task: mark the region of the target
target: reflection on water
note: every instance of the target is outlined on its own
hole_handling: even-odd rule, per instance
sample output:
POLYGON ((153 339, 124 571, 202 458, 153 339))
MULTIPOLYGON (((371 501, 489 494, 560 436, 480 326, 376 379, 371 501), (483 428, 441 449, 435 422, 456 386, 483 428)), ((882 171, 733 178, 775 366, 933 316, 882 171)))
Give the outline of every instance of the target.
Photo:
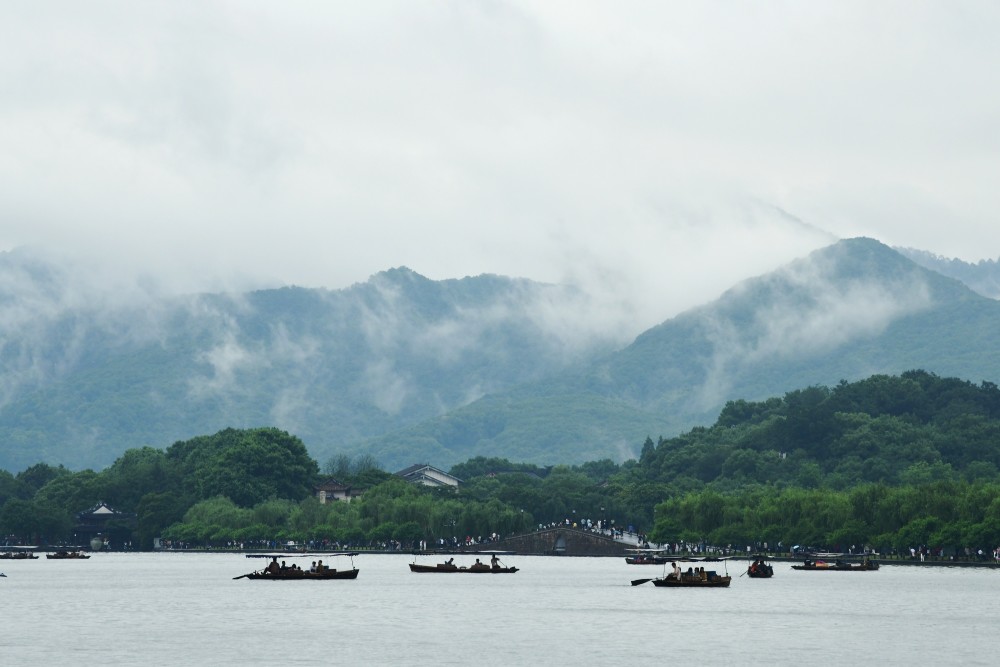
POLYGON ((632 579, 663 575, 657 566, 628 566, 622 558, 504 557, 506 563, 522 569, 514 575, 411 574, 405 555, 361 555, 354 559, 361 572, 357 580, 273 582, 232 579, 260 567, 261 561, 234 554, 96 554, 89 560, 4 561, 0 589, 5 621, 0 634, 0 655, 4 665, 35 665, 47 662, 135 666, 163 661, 186 665, 328 665, 332 663, 434 665, 634 664, 694 661, 701 665, 842 663, 863 664, 987 664, 993 661, 1000 618, 1000 571, 888 566, 871 573, 817 573, 792 571, 787 563, 775 563, 774 579, 747 579, 742 560, 729 564, 733 582, 729 589, 670 589, 629 585, 632 579))

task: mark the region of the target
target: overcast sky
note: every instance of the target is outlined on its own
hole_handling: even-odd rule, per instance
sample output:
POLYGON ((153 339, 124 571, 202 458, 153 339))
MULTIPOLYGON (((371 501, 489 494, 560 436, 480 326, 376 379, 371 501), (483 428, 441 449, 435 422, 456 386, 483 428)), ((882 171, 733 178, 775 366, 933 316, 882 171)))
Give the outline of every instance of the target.
POLYGON ((737 280, 762 273, 838 238, 863 235, 970 261, 1000 256, 1000 84, 1000 2, 640 2, 528 1, 272 2, 39 1, 5 3, 0 12, 0 250, 31 246, 77 253, 124 272, 142 272, 183 290, 290 284, 339 289, 401 264, 434 279, 496 273, 556 282, 574 281, 628 295, 653 321, 717 295, 737 280))

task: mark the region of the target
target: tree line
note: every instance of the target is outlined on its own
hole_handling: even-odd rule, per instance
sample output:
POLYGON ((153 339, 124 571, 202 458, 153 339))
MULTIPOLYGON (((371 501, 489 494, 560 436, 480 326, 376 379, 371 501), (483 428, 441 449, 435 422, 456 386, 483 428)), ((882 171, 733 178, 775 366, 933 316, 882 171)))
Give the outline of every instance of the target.
POLYGON ((912 370, 897 376, 877 375, 858 382, 802 389, 761 401, 730 401, 712 426, 696 428, 672 438, 647 439, 637 460, 546 466, 477 456, 449 470, 464 482, 459 489, 431 489, 408 484, 381 469, 369 455, 334 457, 321 469, 298 438, 276 428, 230 429, 173 444, 164 450, 147 447, 128 450, 105 471, 75 471, 40 463, 16 474, 0 470, 0 531, 7 541, 56 544, 71 539, 76 514, 101 501, 135 515, 134 545, 151 549, 155 537, 196 545, 294 540, 357 545, 372 541, 437 542, 515 533, 553 522, 596 522, 645 533, 658 542, 709 541, 714 544, 772 543, 846 546, 862 544, 900 549, 926 544, 953 550, 968 547, 992 548, 1000 544, 1000 389, 991 383, 976 384, 912 370), (321 504, 314 494, 318 482, 329 477, 365 490, 357 501, 321 504))

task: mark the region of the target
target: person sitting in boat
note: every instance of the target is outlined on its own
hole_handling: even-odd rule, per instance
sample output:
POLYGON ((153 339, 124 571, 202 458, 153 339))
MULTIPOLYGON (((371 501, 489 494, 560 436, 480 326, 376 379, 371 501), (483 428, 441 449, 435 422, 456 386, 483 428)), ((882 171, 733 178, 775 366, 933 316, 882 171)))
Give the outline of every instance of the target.
POLYGON ((689 566, 685 574, 686 579, 687 578, 694 578, 695 574, 693 568, 689 566))
POLYGON ((276 557, 273 557, 271 563, 269 563, 266 569, 269 574, 276 575, 280 571, 280 567, 277 561, 276 557))
POLYGON ((316 571, 317 573, 321 573, 325 572, 327 568, 323 565, 322 560, 319 560, 316 565, 316 571))

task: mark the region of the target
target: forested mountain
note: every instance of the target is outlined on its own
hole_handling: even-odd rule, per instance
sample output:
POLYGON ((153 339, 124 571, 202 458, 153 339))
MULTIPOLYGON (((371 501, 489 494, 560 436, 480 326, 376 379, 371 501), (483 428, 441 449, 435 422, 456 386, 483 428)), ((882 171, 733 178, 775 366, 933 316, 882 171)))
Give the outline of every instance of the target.
POLYGON ((965 262, 959 259, 943 257, 927 251, 907 248, 895 248, 903 255, 920 265, 949 277, 960 280, 972 289, 982 295, 994 299, 1000 299, 1000 262, 992 259, 979 261, 975 263, 965 262))
POLYGON ((613 345, 609 336, 578 326, 567 330, 564 323, 586 307, 585 297, 574 289, 489 275, 433 282, 406 268, 389 270, 345 290, 287 288, 239 294, 204 294, 184 298, 111 301, 74 290, 73 277, 57 267, 17 253, 0 253, 0 424, 0 468, 15 470, 40 462, 98 469, 113 462, 125 449, 147 445, 163 448, 173 442, 230 427, 279 426, 301 437, 319 461, 366 438, 440 414, 492 392, 550 375, 613 345))
POLYGON ((17 470, 39 462, 100 469, 132 447, 158 446, 231 427, 275 426, 301 437, 311 455, 322 461, 335 454, 371 454, 390 470, 419 461, 445 467, 481 455, 550 464, 636 457, 645 438, 670 437, 696 426, 712 424, 728 400, 756 401, 797 389, 919 369, 976 382, 1000 380, 1000 349, 993 336, 1000 328, 1000 305, 868 238, 840 241, 776 271, 738 284, 713 302, 681 314, 645 332, 628 345, 586 325, 589 299, 571 288, 491 276, 433 282, 405 268, 389 270, 345 290, 293 288, 115 303, 72 291, 72 277, 52 266, 5 252, 0 263, 0 469, 17 470))
POLYGON ((801 387, 837 384, 879 374, 896 374, 915 368, 976 382, 1000 380, 1000 347, 993 334, 1000 329, 1000 303, 977 294, 961 283, 924 268, 877 241, 861 238, 841 241, 772 273, 738 284, 714 302, 679 315, 643 333, 630 346, 600 358, 584 369, 486 398, 426 424, 374 440, 369 451, 387 460, 406 450, 437 451, 436 461, 457 462, 483 452, 489 455, 532 449, 530 439, 539 444, 532 461, 577 463, 594 458, 595 443, 609 457, 620 457, 624 448, 637 455, 640 441, 633 436, 639 424, 651 429, 648 436, 672 436, 694 426, 711 424, 728 399, 759 400, 801 387), (555 407, 587 405, 592 416, 555 407))
POLYGON ((136 517, 112 527, 116 548, 127 542, 150 549, 156 536, 197 547, 313 540, 360 546, 398 540, 407 545, 465 535, 507 534, 557 520, 608 521, 649 533, 653 540, 743 544, 761 542, 814 545, 840 551, 851 545, 866 545, 887 553, 919 546, 952 555, 1000 543, 1000 392, 995 383, 973 383, 916 370, 897 375, 877 375, 852 383, 801 388, 760 401, 729 401, 712 425, 643 444, 641 458, 618 464, 606 458, 576 466, 542 466, 480 455, 450 469, 464 481, 459 488, 426 488, 371 467, 364 455, 335 466, 336 480, 364 493, 354 501, 321 504, 314 494, 320 468, 297 437, 274 428, 230 429, 174 443, 165 449, 147 447, 128 450, 100 473, 37 464, 15 475, 0 469, 0 534, 28 544, 66 543, 78 512, 103 501, 136 517))

